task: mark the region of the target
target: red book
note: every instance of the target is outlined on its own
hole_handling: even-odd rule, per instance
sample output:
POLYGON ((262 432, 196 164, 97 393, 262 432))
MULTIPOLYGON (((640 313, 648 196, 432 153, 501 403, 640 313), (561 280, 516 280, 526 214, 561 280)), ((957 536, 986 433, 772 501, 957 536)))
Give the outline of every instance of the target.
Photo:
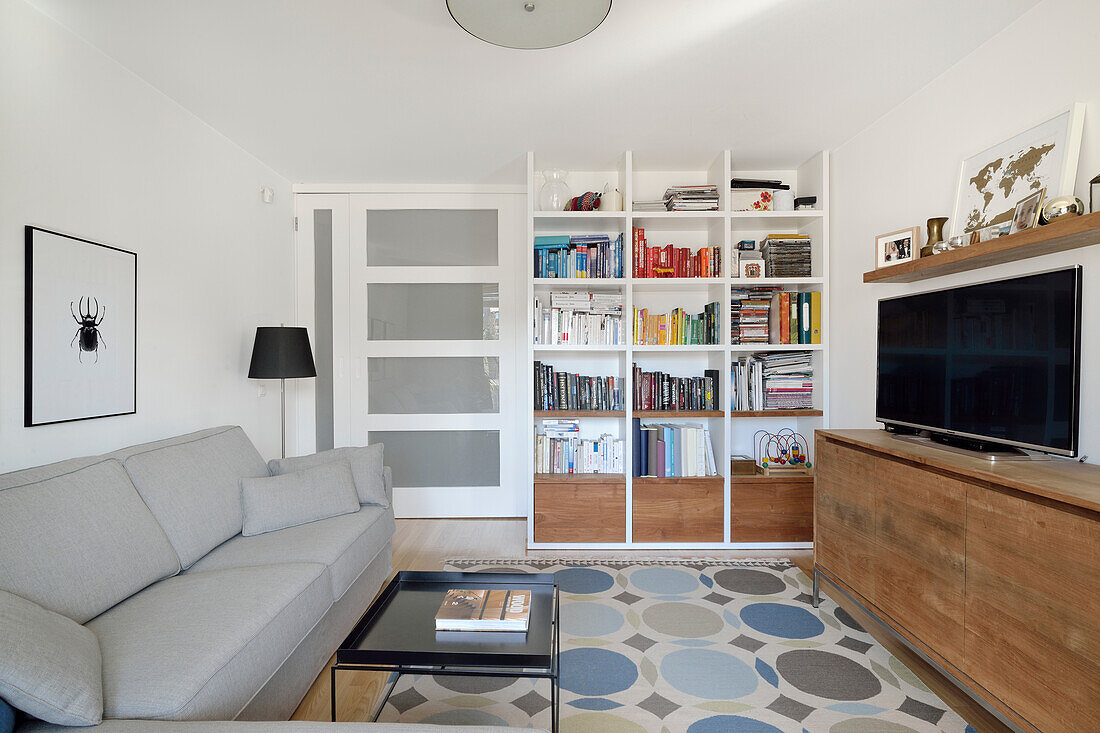
POLYGON ((644 247, 642 243, 644 235, 644 229, 636 227, 634 227, 632 241, 632 273, 634 277, 641 277, 644 272, 644 258, 643 260, 644 247))

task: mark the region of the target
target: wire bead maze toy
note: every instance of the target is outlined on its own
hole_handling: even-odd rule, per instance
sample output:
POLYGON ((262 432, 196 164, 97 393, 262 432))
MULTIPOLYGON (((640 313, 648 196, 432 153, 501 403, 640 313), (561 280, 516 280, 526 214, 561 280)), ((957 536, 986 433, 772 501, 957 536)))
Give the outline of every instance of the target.
POLYGON ((754 459, 766 475, 773 473, 788 473, 809 474, 812 465, 809 461, 806 439, 799 433, 789 428, 784 428, 774 433, 764 430, 757 431, 754 436, 754 459))

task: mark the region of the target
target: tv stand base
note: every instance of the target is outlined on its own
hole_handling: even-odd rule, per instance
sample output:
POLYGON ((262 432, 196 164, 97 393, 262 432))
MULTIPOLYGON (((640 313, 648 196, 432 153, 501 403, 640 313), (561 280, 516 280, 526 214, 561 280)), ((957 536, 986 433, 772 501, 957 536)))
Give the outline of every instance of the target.
POLYGON ((1019 449, 999 446, 994 449, 988 445, 969 441, 965 441, 961 444, 938 438, 912 434, 902 434, 892 433, 891 437, 903 441, 911 442, 936 448, 946 451, 992 462, 1005 461, 1036 461, 1051 460, 1051 455, 1029 452, 1019 449), (969 443, 972 447, 966 447, 965 443, 969 443))

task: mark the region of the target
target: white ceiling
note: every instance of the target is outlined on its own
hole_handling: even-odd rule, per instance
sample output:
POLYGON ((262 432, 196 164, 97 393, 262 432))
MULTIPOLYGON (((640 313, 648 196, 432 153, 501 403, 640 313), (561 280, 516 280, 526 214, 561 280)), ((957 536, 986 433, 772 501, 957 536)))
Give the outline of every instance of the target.
MULTIPOLYGON (((102 50, 292 181, 320 183, 375 182, 522 182, 525 150, 549 154, 571 168, 593 168, 614 161, 625 148, 644 153, 648 167, 703 168, 722 148, 733 150, 735 169, 793 168, 818 150, 841 144, 1035 5, 1038 0, 616 0, 604 25, 578 42, 554 49, 529 51, 500 48, 475 39, 455 24, 440 0, 33 0, 32 4, 102 50)), ((944 123, 948 125, 951 100, 944 99, 944 123)))

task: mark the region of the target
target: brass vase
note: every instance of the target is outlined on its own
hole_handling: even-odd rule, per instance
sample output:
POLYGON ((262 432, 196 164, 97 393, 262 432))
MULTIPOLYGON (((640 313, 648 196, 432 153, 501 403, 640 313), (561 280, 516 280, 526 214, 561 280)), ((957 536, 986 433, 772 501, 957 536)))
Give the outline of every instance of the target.
POLYGON ((944 224, 948 221, 948 217, 935 217, 927 220, 927 241, 920 251, 921 257, 931 256, 934 252, 933 248, 938 243, 943 242, 942 232, 944 224))

